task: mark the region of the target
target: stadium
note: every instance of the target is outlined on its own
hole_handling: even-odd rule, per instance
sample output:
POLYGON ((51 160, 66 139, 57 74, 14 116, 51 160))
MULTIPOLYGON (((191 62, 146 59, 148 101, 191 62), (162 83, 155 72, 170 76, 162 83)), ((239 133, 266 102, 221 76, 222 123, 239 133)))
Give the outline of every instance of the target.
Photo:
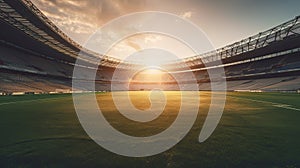
POLYGON ((126 74, 131 74, 144 65, 99 54, 80 45, 71 39, 53 23, 29 0, 0 0, 0 90, 1 132, 0 167, 147 167, 300 167, 300 105, 300 20, 299 16, 255 35, 206 53, 169 62, 161 66, 169 71, 154 69, 139 71, 128 80, 126 74), (73 103, 72 94, 95 93, 102 112, 113 127, 124 133, 140 137, 153 135, 163 131, 175 121, 180 104, 180 96, 185 90, 201 95, 200 111, 189 133, 175 146, 164 152, 148 157, 132 158, 114 154, 99 146, 86 133, 77 117, 73 103), (137 109, 144 110, 152 106, 148 98, 153 89, 163 90, 168 100, 164 110, 158 118, 146 123, 132 122, 120 115, 112 99, 114 94, 129 94, 132 102, 137 109), (218 125, 210 137, 202 143, 197 142, 198 136, 207 118, 213 92, 222 93, 226 90, 226 101, 223 114, 218 125), (196 81, 197 89, 188 87, 190 82, 185 77, 192 73, 196 81), (220 78, 226 81, 226 89, 214 90, 211 86, 218 86, 221 82, 220 78), (80 79, 73 76, 73 69, 77 66, 83 74, 80 79), (215 75, 213 79, 208 71, 223 69, 225 74, 215 75), (96 69, 90 67, 97 67, 95 79, 91 80, 87 74, 96 69), (89 57, 81 60, 79 65, 76 61, 81 52, 89 57), (93 90, 83 85, 73 85, 78 83, 93 83, 93 90), (188 85, 182 91, 179 86, 179 82, 188 85), (121 74, 118 78, 114 77, 114 73, 119 70, 121 74), (94 63, 96 58, 101 58, 100 63, 94 63), (117 83, 117 87, 112 88, 113 83, 117 83), (215 64, 220 60, 222 65, 215 64))

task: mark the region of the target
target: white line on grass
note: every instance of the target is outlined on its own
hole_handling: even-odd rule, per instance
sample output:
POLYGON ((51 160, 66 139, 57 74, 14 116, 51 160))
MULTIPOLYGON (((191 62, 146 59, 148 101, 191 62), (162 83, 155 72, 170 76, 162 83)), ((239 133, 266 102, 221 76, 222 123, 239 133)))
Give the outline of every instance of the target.
POLYGON ((230 96, 230 97, 238 99, 242 99, 252 101, 261 103, 270 104, 274 107, 282 108, 291 110, 300 111, 300 109, 298 108, 292 107, 292 105, 279 103, 270 102, 268 101, 258 100, 246 98, 243 98, 230 96))

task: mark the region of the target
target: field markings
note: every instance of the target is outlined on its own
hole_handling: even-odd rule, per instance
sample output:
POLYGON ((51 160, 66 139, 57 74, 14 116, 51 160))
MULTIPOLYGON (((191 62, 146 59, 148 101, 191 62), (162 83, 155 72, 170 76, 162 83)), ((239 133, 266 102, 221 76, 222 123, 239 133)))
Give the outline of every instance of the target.
POLYGON ((18 103, 22 103, 35 102, 39 102, 43 101, 41 102, 48 100, 46 101, 58 100, 66 97, 61 97, 59 98, 46 98, 31 100, 26 100, 14 101, 2 103, 0 103, 0 106, 5 105, 13 104, 18 103))
POLYGON ((300 109, 298 108, 292 107, 292 105, 280 103, 276 103, 268 101, 261 100, 257 100, 248 98, 244 98, 231 96, 230 97, 238 99, 242 99, 251 101, 256 102, 267 104, 270 104, 274 107, 287 109, 291 110, 300 111, 300 109))

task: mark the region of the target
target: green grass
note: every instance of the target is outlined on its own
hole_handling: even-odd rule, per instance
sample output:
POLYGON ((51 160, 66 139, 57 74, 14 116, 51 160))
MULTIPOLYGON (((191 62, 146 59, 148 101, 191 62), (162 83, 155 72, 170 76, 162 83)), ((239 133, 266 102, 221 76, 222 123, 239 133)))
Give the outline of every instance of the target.
MULTIPOLYGON (((165 152, 154 156, 142 158, 131 158, 117 155, 107 151, 98 145, 89 138, 81 126, 75 113, 71 95, 44 95, 10 96, 0 97, 0 128, 1 132, 0 145, 0 167, 300 167, 300 111, 275 106, 272 102, 288 105, 296 109, 300 109, 300 94, 270 93, 228 93, 225 110, 217 128, 209 139, 202 144, 197 141, 201 128, 206 116, 210 101, 210 92, 201 92, 201 103, 199 115, 191 131, 179 144, 165 152)), ((178 110, 178 93, 166 92, 168 100, 167 107, 160 117, 146 124, 130 121, 118 113, 111 100, 111 93, 97 94, 99 105, 108 121, 117 129, 128 134, 138 136, 148 136, 162 131, 172 123, 176 117, 178 110)), ((140 109, 146 109, 151 104, 145 97, 147 92, 130 92, 133 104, 140 109)))

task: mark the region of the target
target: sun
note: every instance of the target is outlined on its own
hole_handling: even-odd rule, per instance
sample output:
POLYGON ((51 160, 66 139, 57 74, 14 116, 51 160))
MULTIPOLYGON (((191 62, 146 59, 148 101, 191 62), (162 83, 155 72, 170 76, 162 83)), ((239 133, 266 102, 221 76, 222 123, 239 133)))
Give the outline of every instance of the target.
POLYGON ((138 81, 144 83, 159 83, 163 82, 164 78, 165 77, 163 77, 166 72, 165 72, 158 67, 152 66, 150 66, 138 72, 133 76, 132 81, 138 81))
POLYGON ((159 67, 150 66, 146 68, 143 72, 144 74, 155 75, 159 75, 163 73, 162 69, 161 71, 159 67))

